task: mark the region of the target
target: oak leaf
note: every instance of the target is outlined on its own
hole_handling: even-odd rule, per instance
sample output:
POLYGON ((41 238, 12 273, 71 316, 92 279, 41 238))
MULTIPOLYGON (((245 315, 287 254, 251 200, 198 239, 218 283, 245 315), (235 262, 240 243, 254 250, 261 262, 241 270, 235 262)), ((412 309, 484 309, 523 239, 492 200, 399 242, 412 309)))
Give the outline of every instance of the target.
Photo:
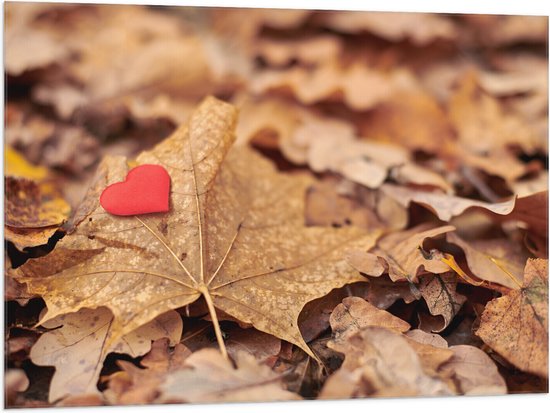
POLYGON ((169 337, 171 342, 175 344, 180 338, 183 326, 181 318, 177 312, 171 311, 166 313, 115 341, 109 340, 113 333, 113 315, 104 306, 95 310, 83 309, 75 313, 60 316, 43 324, 44 326, 55 330, 44 333, 31 349, 30 357, 34 364, 45 366, 56 366, 56 371, 50 384, 49 401, 54 402, 64 397, 98 393, 97 383, 106 355, 111 352, 124 353, 134 357, 141 356, 151 349, 151 341, 164 337, 169 337))
POLYGON ((529 372, 544 377, 548 377, 548 261, 541 259, 529 259, 525 267, 522 289, 512 290, 507 294, 488 303, 481 317, 481 324, 476 333, 485 343, 518 368, 523 371, 529 372))
POLYGON ((43 321, 86 307, 106 306, 114 313, 112 340, 119 338, 165 312, 194 302, 202 295, 206 299, 222 351, 223 344, 214 307, 245 323, 297 345, 313 356, 300 334, 297 322, 300 311, 306 303, 348 283, 365 279, 341 258, 348 248, 371 248, 377 235, 350 228, 304 227, 304 193, 312 181, 302 174, 290 177, 276 172, 273 165, 246 147, 233 147, 236 112, 232 106, 208 97, 190 118, 189 122, 152 150, 141 154, 136 164, 162 164, 171 174, 170 213, 125 218, 108 215, 99 204, 98 195, 107 185, 123 180, 129 170, 124 158, 107 158, 100 167, 93 186, 70 222, 70 233, 59 242, 53 252, 43 258, 30 261, 16 270, 32 292, 41 294, 49 309, 43 321))

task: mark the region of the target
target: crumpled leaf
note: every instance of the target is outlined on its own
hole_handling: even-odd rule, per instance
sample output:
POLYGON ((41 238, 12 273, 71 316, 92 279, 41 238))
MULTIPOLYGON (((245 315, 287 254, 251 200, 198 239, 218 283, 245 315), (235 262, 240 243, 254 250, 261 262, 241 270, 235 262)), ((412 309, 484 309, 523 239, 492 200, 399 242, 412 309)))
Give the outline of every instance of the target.
POLYGON ((386 100, 369 112, 360 114, 357 120, 360 135, 381 142, 389 142, 411 150, 423 150, 429 153, 440 154, 454 154, 453 132, 447 116, 435 98, 429 94, 416 89, 395 92, 386 100))
POLYGON ((497 100, 480 90, 478 82, 478 74, 472 71, 468 71, 464 75, 455 94, 451 99, 449 113, 451 121, 458 133, 459 141, 471 152, 475 154, 488 154, 503 149, 512 144, 520 145, 527 153, 531 153, 538 148, 544 147, 543 137, 539 137, 526 122, 519 117, 504 112, 497 100))
POLYGON ((190 304, 204 295, 215 323, 214 306, 242 322, 297 345, 313 356, 300 334, 297 323, 299 313, 307 302, 326 294, 332 289, 365 279, 342 259, 344 251, 352 247, 371 248, 377 235, 350 228, 304 228, 304 193, 311 179, 295 175, 290 179, 275 172, 273 165, 246 147, 229 150, 234 139, 235 108, 209 97, 191 117, 188 123, 151 151, 142 153, 137 159, 138 164, 151 163, 164 165, 171 175, 171 211, 167 213, 123 218, 106 214, 98 202, 98 195, 107 185, 125 179, 128 168, 123 158, 107 158, 101 166, 94 185, 72 219, 72 233, 63 238, 49 255, 29 262, 17 269, 20 279, 28 284, 30 291, 41 294, 49 308, 44 320, 85 307, 106 306, 114 313, 112 340, 116 339, 169 310, 190 304))
POLYGON ((117 361, 122 370, 111 375, 108 380, 108 389, 104 390, 104 395, 111 404, 143 404, 152 403, 158 396, 159 391, 158 387, 169 373, 176 370, 184 368, 184 361, 191 355, 191 351, 182 344, 178 343, 173 350, 169 348, 170 341, 167 337, 152 342, 150 353, 149 351, 140 362, 144 369, 138 367, 132 363, 124 361, 117 361))
POLYGON ((381 72, 360 64, 355 64, 347 68, 341 68, 334 64, 327 64, 310 70, 299 67, 295 67, 280 71, 264 71, 252 80, 251 89, 254 94, 290 95, 300 102, 306 105, 331 101, 341 101, 351 109, 359 111, 369 110, 389 98, 394 91, 409 88, 412 81, 410 72, 403 70, 397 70, 388 74, 381 72))
POLYGON ((507 390, 506 384, 493 360, 484 352, 476 347, 467 345, 457 345, 449 348, 453 353, 453 357, 442 366, 440 371, 443 375, 447 372, 452 375, 457 382, 461 393, 467 395, 495 395, 506 394, 507 390))
POLYGON ((529 259, 525 267, 522 289, 513 290, 501 297, 493 300, 488 303, 481 317, 481 324, 476 333, 485 343, 518 368, 523 371, 529 372, 544 377, 548 377, 548 261, 541 259, 529 259))
POLYGON ((521 246, 514 242, 504 238, 500 239, 484 240, 472 240, 466 241, 458 236, 456 233, 448 233, 447 236, 448 241, 459 246, 464 251, 467 261, 468 267, 477 278, 483 280, 500 284, 509 288, 516 289, 521 288, 523 277, 523 270, 528 256, 521 246))
POLYGON ((374 12, 341 11, 337 12, 323 12, 318 16, 321 24, 334 30, 345 33, 358 34, 365 32, 371 33, 392 42, 410 40, 415 46, 422 46, 439 39, 452 40, 457 36, 456 29, 451 20, 444 16, 432 14, 416 13, 374 12))
POLYGON ((329 344, 330 347, 346 356, 342 367, 328 378, 324 385, 319 398, 324 399, 335 398, 370 397, 421 396, 451 395, 454 391, 441 379, 431 377, 423 371, 420 358, 404 336, 394 331, 380 327, 366 327, 343 341, 334 341, 329 344))
POLYGON ((339 37, 328 35, 307 36, 302 38, 284 39, 264 38, 257 41, 255 46, 257 55, 261 57, 268 65, 275 67, 283 67, 292 62, 298 62, 303 65, 310 65, 321 64, 335 61, 341 53, 343 48, 343 44, 339 37))
POLYGON ((344 341, 349 337, 358 331, 367 327, 376 326, 384 327, 402 333, 410 329, 410 325, 406 322, 386 311, 377 308, 360 297, 347 297, 342 300, 342 303, 335 307, 330 317, 330 323, 335 341, 344 341))
POLYGON ((428 307, 431 315, 438 316, 442 316, 444 322, 442 326, 432 331, 435 332, 440 332, 447 328, 450 323, 454 318, 466 300, 466 297, 456 292, 457 282, 457 278, 455 274, 451 272, 438 275, 428 275, 421 278, 418 288, 428 307))
POLYGON ((172 343, 178 342, 182 332, 183 324, 181 318, 177 312, 171 311, 161 315, 154 320, 125 335, 114 342, 108 339, 113 336, 113 317, 110 311, 103 307, 93 310, 85 308, 78 312, 60 316, 43 324, 45 327, 55 329, 43 334, 31 349, 30 358, 36 365, 55 366, 56 371, 50 384, 49 401, 54 402, 68 396, 98 393, 97 382, 107 353, 114 352, 128 354, 133 357, 137 357, 148 352, 151 347, 151 341, 168 336, 172 343))
POLYGON ((460 215, 470 208, 482 209, 498 215, 507 215, 511 213, 514 208, 516 200, 513 198, 507 201, 492 204, 480 201, 433 192, 420 191, 404 187, 391 184, 382 184, 381 190, 407 208, 412 201, 430 209, 437 217, 443 221, 447 221, 456 216, 460 215))
POLYGON ((425 271, 439 274, 449 271, 449 266, 442 261, 443 256, 441 252, 434 250, 427 255, 422 248, 425 239, 435 237, 455 230, 455 227, 449 225, 434 228, 431 224, 421 224, 409 230, 391 233, 381 238, 368 253, 363 250, 355 251, 353 258, 348 253, 348 259, 359 271, 371 276, 380 276, 383 272, 378 257, 384 260, 390 277, 394 282, 407 280, 415 283, 422 266, 425 271))
POLYGON ((183 369, 168 374, 160 388, 161 394, 158 400, 163 403, 169 403, 186 402, 190 403, 209 402, 241 402, 258 401, 297 400, 301 399, 298 395, 283 389, 280 382, 281 378, 268 367, 259 365, 252 355, 239 352, 236 361, 237 368, 233 368, 230 362, 222 357, 220 353, 212 349, 205 349, 194 353, 185 360, 183 369))

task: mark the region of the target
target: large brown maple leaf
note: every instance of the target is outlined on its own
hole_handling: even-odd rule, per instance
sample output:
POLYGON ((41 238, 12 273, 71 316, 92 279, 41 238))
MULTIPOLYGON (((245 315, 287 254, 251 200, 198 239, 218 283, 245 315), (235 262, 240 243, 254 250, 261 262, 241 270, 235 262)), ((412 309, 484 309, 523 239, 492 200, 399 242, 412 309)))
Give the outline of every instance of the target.
POLYGON ((304 192, 312 180, 303 174, 287 175, 278 173, 272 164, 247 147, 232 147, 237 114, 235 107, 212 98, 206 98, 187 123, 154 148, 138 156, 136 164, 160 164, 167 169, 171 177, 170 212, 120 218, 109 214, 99 205, 98 196, 106 186, 124 179, 128 171, 127 159, 119 157, 108 157, 101 164, 95 181, 70 223, 72 228, 49 255, 28 262, 16 271, 32 293, 42 295, 49 309, 41 322, 84 307, 107 306, 114 314, 110 340, 115 340, 169 310, 185 306, 204 296, 214 324, 221 350, 225 353, 215 309, 220 309, 239 320, 251 324, 258 329, 295 344, 314 357, 301 335, 297 323, 298 315, 306 303, 348 283, 365 279, 343 259, 345 249, 354 247, 369 249, 377 237, 353 228, 304 227, 304 192))

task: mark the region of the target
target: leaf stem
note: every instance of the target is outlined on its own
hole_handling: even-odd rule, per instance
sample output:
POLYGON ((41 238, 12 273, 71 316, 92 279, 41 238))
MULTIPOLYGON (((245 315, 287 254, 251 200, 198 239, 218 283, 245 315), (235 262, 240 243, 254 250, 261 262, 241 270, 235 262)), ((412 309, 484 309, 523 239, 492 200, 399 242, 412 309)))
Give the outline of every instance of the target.
POLYGON ((229 361, 227 350, 223 338, 221 330, 212 298, 206 286, 200 286, 198 290, 204 297, 207 304, 210 315, 212 319, 217 340, 220 351, 225 359, 229 361))

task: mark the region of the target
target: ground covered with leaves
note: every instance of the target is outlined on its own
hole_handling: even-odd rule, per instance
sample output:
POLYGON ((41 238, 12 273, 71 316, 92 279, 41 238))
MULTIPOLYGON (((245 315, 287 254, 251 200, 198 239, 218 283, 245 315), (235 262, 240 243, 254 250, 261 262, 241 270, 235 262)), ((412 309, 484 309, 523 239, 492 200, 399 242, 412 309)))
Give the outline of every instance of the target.
POLYGON ((26 407, 466 395, 548 392, 548 168, 547 19, 543 17, 333 12, 10 3, 5 8, 6 128, 5 215, 6 405, 26 407), (98 200, 106 186, 124 181, 130 169, 143 164, 161 165, 170 173, 170 211, 122 217, 107 213, 98 200))

